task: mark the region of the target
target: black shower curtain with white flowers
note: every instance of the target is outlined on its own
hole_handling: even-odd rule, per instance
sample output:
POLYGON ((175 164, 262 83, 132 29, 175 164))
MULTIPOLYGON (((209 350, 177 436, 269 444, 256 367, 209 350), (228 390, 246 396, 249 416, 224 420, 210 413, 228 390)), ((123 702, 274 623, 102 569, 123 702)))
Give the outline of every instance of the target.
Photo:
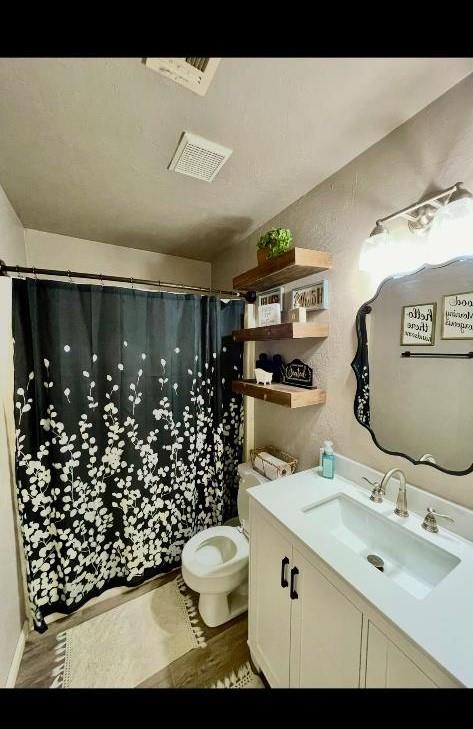
POLYGON ((231 380, 241 376, 242 346, 232 343, 231 330, 242 327, 243 305, 240 301, 223 302, 215 298, 29 279, 13 281, 13 313, 17 496, 25 558, 28 597, 36 630, 46 631, 45 617, 55 611, 69 613, 110 587, 135 585, 178 566, 183 545, 195 532, 220 523, 236 514, 237 466, 242 457, 242 398, 231 393, 231 380))

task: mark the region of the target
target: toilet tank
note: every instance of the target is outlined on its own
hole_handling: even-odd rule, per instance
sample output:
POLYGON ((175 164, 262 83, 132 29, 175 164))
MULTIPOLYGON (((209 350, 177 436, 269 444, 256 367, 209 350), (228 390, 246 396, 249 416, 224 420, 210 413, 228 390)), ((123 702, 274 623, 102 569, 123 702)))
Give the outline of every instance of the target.
POLYGON ((254 470, 250 463, 243 463, 238 465, 239 479, 239 485, 237 501, 238 513, 241 525, 246 533, 249 531, 249 497, 247 493, 247 489, 260 484, 267 482, 268 479, 254 470))

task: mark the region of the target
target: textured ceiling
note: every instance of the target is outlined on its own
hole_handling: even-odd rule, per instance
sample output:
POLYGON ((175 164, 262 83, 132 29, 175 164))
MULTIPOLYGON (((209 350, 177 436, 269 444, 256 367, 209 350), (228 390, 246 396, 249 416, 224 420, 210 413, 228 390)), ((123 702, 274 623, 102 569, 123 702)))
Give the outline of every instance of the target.
POLYGON ((25 227, 210 261, 221 248, 244 237, 453 86, 473 70, 473 59, 344 59, 224 58, 206 96, 202 98, 145 67, 139 59, 5 59, 0 59, 0 181, 25 227), (182 130, 194 132, 235 150, 213 183, 203 182, 166 170, 182 130))

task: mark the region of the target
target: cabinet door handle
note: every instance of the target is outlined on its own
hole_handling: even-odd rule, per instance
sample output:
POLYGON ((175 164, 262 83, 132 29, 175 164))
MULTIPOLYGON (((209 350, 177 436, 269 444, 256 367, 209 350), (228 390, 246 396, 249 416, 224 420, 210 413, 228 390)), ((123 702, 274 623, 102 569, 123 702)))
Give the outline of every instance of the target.
POLYGON ((280 581, 281 585, 282 588, 286 588, 289 584, 286 578, 286 567, 289 563, 289 559, 285 556, 282 560, 281 565, 281 577, 280 581))
POLYGON ((298 594, 294 587, 295 579, 296 575, 298 575, 299 571, 297 567, 293 567, 291 570, 291 578, 290 595, 291 599, 298 599, 298 594))

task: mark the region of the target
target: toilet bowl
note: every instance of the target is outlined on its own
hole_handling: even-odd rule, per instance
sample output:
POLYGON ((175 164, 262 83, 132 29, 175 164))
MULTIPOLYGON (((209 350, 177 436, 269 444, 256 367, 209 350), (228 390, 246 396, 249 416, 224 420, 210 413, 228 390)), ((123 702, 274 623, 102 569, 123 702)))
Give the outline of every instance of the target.
POLYGON ((238 527, 225 525, 208 528, 194 535, 184 546, 182 554, 182 576, 188 587, 200 595, 198 606, 203 621, 210 627, 215 627, 246 611, 248 607, 249 521, 249 504, 246 489, 269 480, 252 469, 251 464, 245 463, 238 466, 239 475, 238 512, 240 523, 238 527))

